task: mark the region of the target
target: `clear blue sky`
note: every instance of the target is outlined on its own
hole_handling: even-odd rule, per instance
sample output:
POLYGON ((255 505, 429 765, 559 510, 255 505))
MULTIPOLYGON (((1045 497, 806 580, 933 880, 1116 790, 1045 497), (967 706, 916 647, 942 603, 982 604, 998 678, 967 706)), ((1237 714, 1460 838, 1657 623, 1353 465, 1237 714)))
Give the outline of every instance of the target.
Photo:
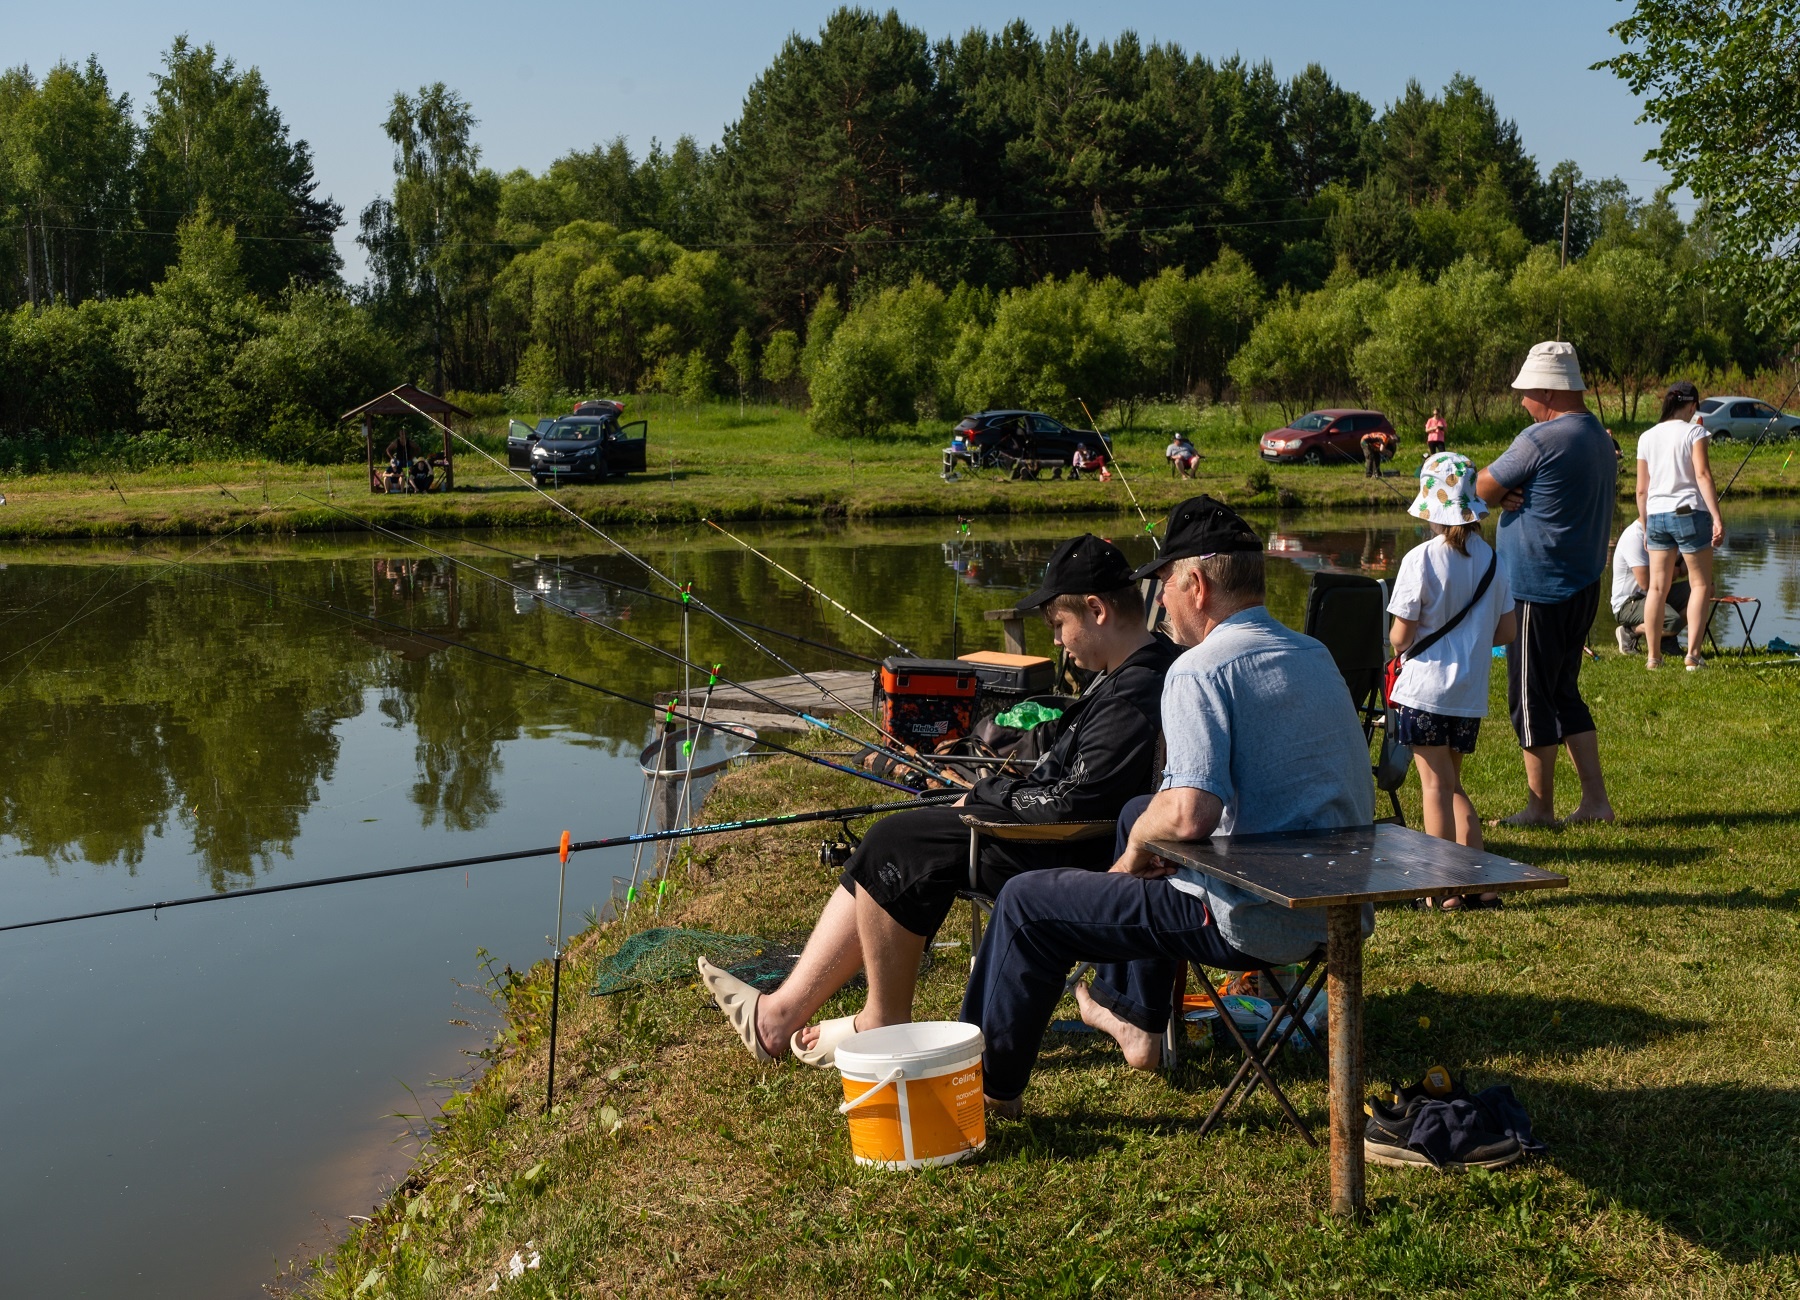
MULTIPOLYGON (((654 136, 668 142, 685 133, 711 144, 736 116, 745 90, 792 32, 815 33, 836 4, 826 0, 670 0, 630 4, 535 0, 408 2, 170 0, 164 3, 80 0, 65 6, 9 4, 0 43, 0 65, 45 69, 59 60, 97 55, 113 86, 142 108, 160 55, 179 32, 261 69, 293 134, 312 143, 322 189, 344 205, 349 222, 339 239, 351 278, 360 278, 364 262, 353 242, 355 213, 391 183, 391 151, 379 128, 393 92, 441 79, 470 99, 481 122, 476 135, 489 166, 540 169, 562 153, 622 134, 639 154, 654 136)), ((1471 74, 1519 124, 1526 147, 1544 169, 1572 157, 1588 176, 1619 175, 1646 197, 1664 177, 1643 155, 1655 142, 1655 129, 1634 124, 1640 107, 1612 74, 1587 68, 1619 47, 1607 29, 1630 11, 1615 0, 1521 0, 1506 7, 1459 0, 1375 4, 1325 0, 1235 0, 1117 0, 1107 5, 913 1, 897 6, 903 18, 937 38, 1022 17, 1040 33, 1071 21, 1093 42, 1127 29, 1214 58, 1268 59, 1283 78, 1315 61, 1381 109, 1414 77, 1435 91, 1457 70, 1471 74)))

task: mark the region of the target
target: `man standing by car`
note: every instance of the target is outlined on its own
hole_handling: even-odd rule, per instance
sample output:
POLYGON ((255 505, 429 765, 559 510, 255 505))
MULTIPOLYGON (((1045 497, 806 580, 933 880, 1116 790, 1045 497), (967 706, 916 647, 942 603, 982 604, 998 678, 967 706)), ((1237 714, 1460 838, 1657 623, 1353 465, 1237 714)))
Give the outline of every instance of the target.
POLYGON ((1528 791, 1527 806, 1503 821, 1511 825, 1555 825, 1554 784, 1558 748, 1566 746, 1580 782, 1581 799, 1568 821, 1611 821, 1615 815, 1604 784, 1594 720, 1579 691, 1578 678, 1588 635, 1598 608, 1617 484, 1617 460, 1605 429, 1586 407, 1578 357, 1573 344, 1551 340, 1534 345, 1512 385, 1535 422, 1520 433, 1505 453, 1477 475, 1477 492, 1484 501, 1504 508, 1496 545, 1518 601, 1519 634, 1507 650, 1509 708, 1524 754, 1528 791))
POLYGON ((1389 435, 1376 424, 1361 435, 1360 446, 1363 453, 1365 465, 1365 477, 1381 477, 1382 473, 1381 466, 1382 458, 1389 448, 1389 435))

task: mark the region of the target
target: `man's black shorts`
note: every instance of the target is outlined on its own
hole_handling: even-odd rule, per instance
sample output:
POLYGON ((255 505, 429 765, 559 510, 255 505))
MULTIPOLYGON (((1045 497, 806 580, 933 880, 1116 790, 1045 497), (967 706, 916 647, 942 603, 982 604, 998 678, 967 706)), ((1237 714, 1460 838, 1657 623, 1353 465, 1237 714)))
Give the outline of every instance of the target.
POLYGON ((1559 745, 1569 736, 1596 730, 1593 717, 1579 694, 1578 680, 1586 643, 1599 606, 1600 584, 1599 580, 1564 601, 1555 603, 1520 602, 1517 607, 1519 626, 1516 639, 1507 648, 1508 700, 1512 723, 1522 746, 1528 749, 1559 745))
MULTIPOLYGON (((958 891, 969 888, 969 828, 960 821, 964 811, 974 811, 989 820, 1011 820, 997 808, 982 806, 975 809, 936 807, 899 811, 873 824, 845 867, 840 881, 848 891, 864 891, 904 929, 926 938, 936 933, 954 905, 958 891)), ((979 891, 995 896, 1007 880, 1027 870, 1074 867, 1105 869, 1113 862, 1111 839, 1103 837, 1072 844, 1010 844, 984 838, 976 876, 979 891)))

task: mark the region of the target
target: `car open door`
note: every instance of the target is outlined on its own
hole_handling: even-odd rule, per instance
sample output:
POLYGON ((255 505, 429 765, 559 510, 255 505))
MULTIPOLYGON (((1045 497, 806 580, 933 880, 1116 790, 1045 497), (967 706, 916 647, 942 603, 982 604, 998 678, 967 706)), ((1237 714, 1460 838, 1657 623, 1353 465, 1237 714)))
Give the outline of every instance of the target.
POLYGON ((605 454, 609 475, 616 475, 638 472, 647 472, 647 421, 639 420, 621 426, 616 436, 605 445, 605 454))

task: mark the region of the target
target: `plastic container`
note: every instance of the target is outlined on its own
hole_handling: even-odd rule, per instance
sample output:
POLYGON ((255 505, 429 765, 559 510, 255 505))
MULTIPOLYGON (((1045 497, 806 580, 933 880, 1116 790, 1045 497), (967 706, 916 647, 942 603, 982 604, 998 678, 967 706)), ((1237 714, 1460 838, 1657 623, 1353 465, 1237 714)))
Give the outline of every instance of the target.
POLYGON ((879 671, 879 706, 883 728, 900 740, 917 747, 932 748, 942 742, 966 736, 974 723, 980 682, 973 665, 956 660, 930 660, 894 656, 884 660, 879 671))
POLYGON ((861 1032, 843 1040, 834 1054, 846 1098, 839 1111, 848 1117, 853 1156, 858 1164, 897 1170, 909 1170, 957 1163, 985 1147, 985 1120, 981 1058, 984 1040, 978 1027, 960 1022, 916 1022, 861 1032))
POLYGON ((1048 693, 1055 687, 1055 663, 1050 659, 1042 656, 1015 654, 993 651, 977 651, 960 656, 960 661, 973 665, 984 690, 1004 692, 1019 696, 1025 696, 1048 693))

